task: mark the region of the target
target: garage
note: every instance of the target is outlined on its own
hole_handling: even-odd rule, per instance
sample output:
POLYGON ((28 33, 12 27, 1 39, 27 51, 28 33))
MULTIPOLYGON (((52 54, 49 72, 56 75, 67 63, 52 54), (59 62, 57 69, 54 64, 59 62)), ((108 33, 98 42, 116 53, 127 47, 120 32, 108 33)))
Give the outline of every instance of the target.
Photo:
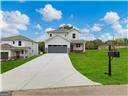
POLYGON ((8 58, 8 52, 1 52, 0 56, 1 54, 1 59, 3 60, 7 60, 8 58))
POLYGON ((48 53, 67 53, 67 45, 48 45, 48 53))

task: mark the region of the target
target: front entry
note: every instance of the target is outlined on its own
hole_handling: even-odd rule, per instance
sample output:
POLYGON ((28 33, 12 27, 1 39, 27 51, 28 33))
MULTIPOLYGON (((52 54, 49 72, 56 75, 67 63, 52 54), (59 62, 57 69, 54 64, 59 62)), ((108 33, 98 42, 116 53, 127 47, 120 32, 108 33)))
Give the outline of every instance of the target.
POLYGON ((48 45, 48 53, 67 53, 67 45, 48 45))
POLYGON ((20 51, 16 51, 16 58, 20 58, 20 51))

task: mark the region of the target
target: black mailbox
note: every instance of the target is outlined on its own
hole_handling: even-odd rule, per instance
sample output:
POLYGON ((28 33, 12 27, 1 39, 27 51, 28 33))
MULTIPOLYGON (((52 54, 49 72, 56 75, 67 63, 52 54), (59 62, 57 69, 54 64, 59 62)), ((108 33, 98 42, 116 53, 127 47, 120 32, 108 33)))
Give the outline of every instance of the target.
POLYGON ((109 51, 108 54, 108 56, 115 57, 120 57, 120 52, 118 51, 109 51))

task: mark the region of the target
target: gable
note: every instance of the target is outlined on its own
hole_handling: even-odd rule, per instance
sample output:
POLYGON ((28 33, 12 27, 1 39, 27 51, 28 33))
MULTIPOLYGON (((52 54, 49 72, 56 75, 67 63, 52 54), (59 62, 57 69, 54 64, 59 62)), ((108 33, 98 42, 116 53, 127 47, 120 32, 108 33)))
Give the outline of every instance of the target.
POLYGON ((24 41, 35 42, 36 44, 36 42, 24 36, 20 35, 16 35, 16 36, 7 37, 0 39, 3 41, 15 41, 13 40, 18 41, 24 41))
POLYGON ((45 42, 48 42, 52 40, 63 40, 67 42, 71 42, 70 41, 63 37, 59 35, 57 35, 53 37, 45 40, 45 42))

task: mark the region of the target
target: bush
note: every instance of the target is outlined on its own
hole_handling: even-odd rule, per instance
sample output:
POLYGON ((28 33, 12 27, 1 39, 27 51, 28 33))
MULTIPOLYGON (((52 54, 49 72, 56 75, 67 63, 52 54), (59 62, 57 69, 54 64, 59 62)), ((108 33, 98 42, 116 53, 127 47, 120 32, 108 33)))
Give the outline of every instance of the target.
POLYGON ((85 49, 98 49, 98 45, 95 43, 93 42, 95 41, 87 41, 85 45, 85 49))

